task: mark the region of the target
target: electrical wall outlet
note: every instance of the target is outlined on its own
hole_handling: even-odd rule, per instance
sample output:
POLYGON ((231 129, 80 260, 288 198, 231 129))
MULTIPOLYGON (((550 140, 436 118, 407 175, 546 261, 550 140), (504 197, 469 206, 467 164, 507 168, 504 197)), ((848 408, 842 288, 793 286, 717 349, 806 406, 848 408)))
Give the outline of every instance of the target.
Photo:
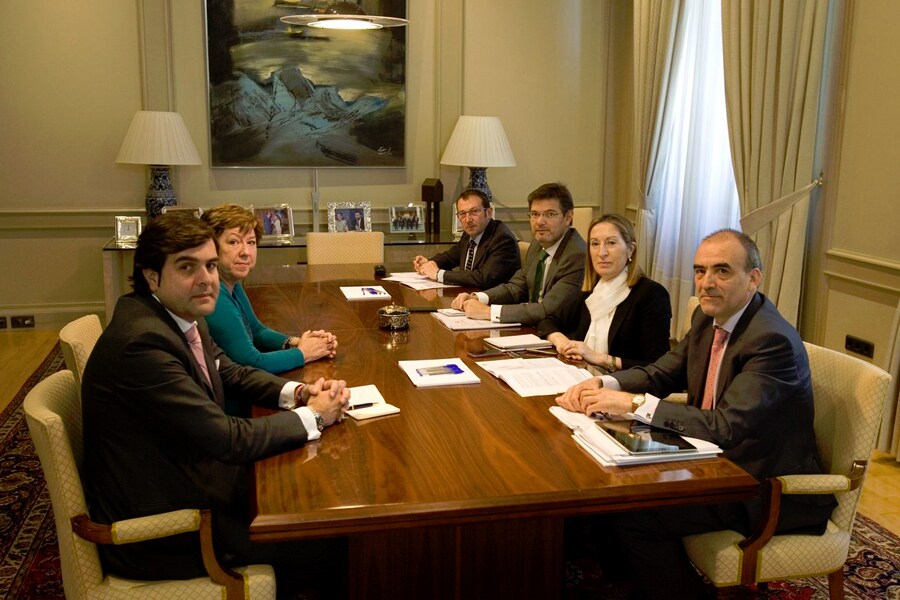
POLYGON ((7 327, 7 318, 4 316, 0 316, 0 329, 6 329, 7 327))
POLYGON ((845 349, 849 351, 866 357, 871 359, 874 358, 874 343, 849 335, 847 335, 845 339, 845 349))
POLYGON ((34 316, 11 316, 10 319, 12 328, 35 328, 35 321, 34 316))

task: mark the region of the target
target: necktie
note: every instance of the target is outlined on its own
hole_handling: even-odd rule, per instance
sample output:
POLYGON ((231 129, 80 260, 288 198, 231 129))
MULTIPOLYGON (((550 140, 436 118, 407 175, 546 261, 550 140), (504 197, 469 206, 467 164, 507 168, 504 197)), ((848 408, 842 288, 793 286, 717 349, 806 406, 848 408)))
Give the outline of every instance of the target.
POLYGON ((470 240, 468 247, 468 251, 465 266, 465 270, 472 270, 474 263, 475 254, 477 245, 474 240, 470 240))
POLYGON ((543 278, 546 258, 550 255, 543 249, 540 254, 536 270, 534 286, 531 291, 531 302, 538 302, 541 296, 541 292, 543 287, 543 278))
POLYGON ((186 337, 190 345, 190 347, 208 382, 211 386, 211 382, 199 332, 195 322, 190 329, 185 332, 186 337))
POLYGON ((725 343, 728 337, 729 332, 715 325, 715 332, 706 379, 704 392, 701 409, 708 410, 714 409, 716 388, 716 381, 720 365, 725 343))

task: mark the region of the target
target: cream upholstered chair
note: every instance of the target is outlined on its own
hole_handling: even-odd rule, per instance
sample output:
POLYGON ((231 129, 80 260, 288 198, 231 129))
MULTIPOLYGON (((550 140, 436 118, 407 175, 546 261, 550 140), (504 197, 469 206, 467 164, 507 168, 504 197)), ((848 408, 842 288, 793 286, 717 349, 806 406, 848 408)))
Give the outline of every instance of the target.
POLYGON ((526 267, 525 266, 525 260, 530 243, 525 241, 518 241, 518 246, 520 254, 520 260, 522 268, 526 267))
POLYGON ((588 228, 593 217, 593 207, 575 207, 573 213, 573 218, 572 225, 586 241, 587 240, 588 234, 588 228))
POLYGON ((57 531, 65 595, 67 599, 200 599, 275 598, 275 576, 269 565, 253 565, 230 571, 222 569, 215 557, 212 547, 211 515, 207 510, 181 510, 118 522, 115 526, 95 524, 89 520, 80 474, 83 453, 80 393, 73 374, 68 369, 54 374, 40 382, 29 392, 24 401, 26 420, 47 482, 57 531), (96 543, 128 543, 198 530, 200 534, 204 563, 211 578, 146 582, 103 576, 96 543))
POLYGON ((807 343, 815 403, 815 432, 818 449, 826 475, 791 475, 773 478, 766 482, 767 518, 752 536, 746 538, 734 531, 717 531, 683 538, 683 543, 692 562, 718 587, 821 575, 828 575, 831 598, 843 598, 843 567, 848 555, 851 533, 868 459, 873 449, 890 377, 885 371, 859 359, 807 343), (838 503, 822 536, 798 535, 773 535, 781 494, 822 494, 835 493, 838 503))
POLYGON ((64 326, 59 333, 60 342, 66 366, 73 374, 79 386, 87 362, 91 352, 102 332, 102 326, 98 316, 91 314, 77 319, 64 326))
POLYGON ((311 265, 328 264, 382 263, 384 259, 384 232, 361 232, 310 232, 306 234, 307 254, 307 263, 311 265))

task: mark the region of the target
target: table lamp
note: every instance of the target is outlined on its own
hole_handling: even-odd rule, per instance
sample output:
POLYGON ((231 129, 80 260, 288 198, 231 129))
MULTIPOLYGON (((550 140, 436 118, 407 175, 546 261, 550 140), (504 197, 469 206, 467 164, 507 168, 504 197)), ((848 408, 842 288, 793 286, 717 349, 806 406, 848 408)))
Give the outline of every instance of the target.
POLYGON ((116 159, 117 163, 150 165, 151 169, 151 178, 146 198, 146 209, 149 217, 153 217, 161 213, 163 207, 177 204, 175 192, 171 184, 169 172, 171 165, 201 165, 200 158, 182 118, 180 114, 175 112, 147 111, 138 111, 132 121, 116 159))
POLYGON ((470 167, 470 181, 468 187, 477 189, 485 193, 490 200, 492 195, 486 179, 486 167, 505 167, 516 166, 516 162, 501 122, 498 117, 467 116, 463 115, 458 120, 440 161, 441 164, 470 167))

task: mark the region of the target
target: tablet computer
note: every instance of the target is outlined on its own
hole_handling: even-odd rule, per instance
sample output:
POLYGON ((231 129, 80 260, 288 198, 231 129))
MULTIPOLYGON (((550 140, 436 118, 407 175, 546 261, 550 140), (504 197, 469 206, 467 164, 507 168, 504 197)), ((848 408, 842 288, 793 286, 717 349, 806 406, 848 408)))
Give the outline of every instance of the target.
POLYGON ((619 446, 629 454, 680 453, 696 452, 697 448, 679 435, 665 430, 656 429, 637 421, 596 421, 597 426, 605 433, 619 446))

